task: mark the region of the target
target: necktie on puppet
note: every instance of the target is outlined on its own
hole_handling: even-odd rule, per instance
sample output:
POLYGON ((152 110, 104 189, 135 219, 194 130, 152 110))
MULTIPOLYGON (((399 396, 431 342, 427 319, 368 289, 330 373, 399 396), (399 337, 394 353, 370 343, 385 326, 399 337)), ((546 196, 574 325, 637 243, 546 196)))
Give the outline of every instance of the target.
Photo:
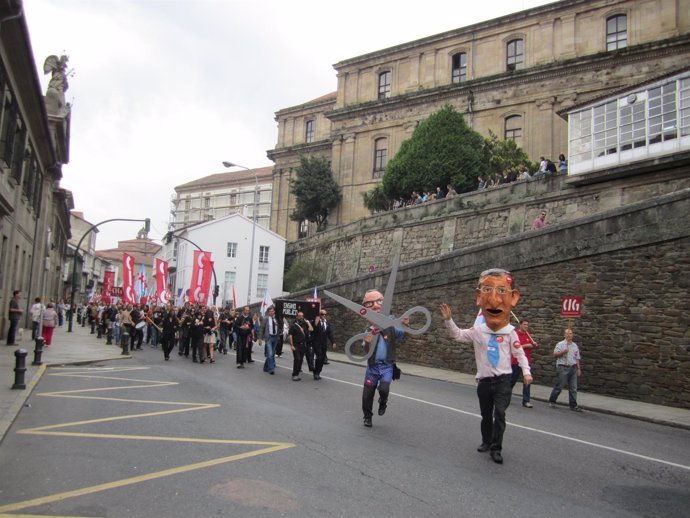
POLYGON ((492 334, 488 342, 487 351, 487 356, 489 361, 493 368, 497 367, 499 359, 499 349, 495 334, 492 334))

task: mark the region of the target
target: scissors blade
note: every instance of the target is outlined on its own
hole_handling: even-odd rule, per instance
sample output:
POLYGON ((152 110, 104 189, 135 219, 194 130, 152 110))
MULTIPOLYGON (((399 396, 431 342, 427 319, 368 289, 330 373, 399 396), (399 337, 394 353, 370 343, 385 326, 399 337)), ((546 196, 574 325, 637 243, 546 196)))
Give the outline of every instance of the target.
POLYGON ((399 265, 400 261, 400 256, 398 253, 394 259, 387 285, 385 291, 384 295, 384 299, 381 310, 381 314, 387 315, 391 315, 392 302, 396 279, 399 265))
POLYGON ((326 290, 324 290, 324 294, 333 299, 339 303, 362 317, 372 324, 381 329, 390 327, 395 324, 388 316, 381 314, 354 302, 326 290))

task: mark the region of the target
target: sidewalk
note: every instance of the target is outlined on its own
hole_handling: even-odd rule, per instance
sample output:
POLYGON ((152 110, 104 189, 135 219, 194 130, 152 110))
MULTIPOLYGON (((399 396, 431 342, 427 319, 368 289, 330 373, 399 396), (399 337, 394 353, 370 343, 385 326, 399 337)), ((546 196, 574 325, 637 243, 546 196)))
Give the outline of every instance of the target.
MULTIPOLYGON (((91 336, 89 328, 78 326, 75 321, 72 334, 67 332, 67 323, 61 328, 55 330, 52 346, 44 350, 41 366, 31 366, 34 356, 34 344, 30 339, 30 330, 25 330, 23 341, 17 346, 6 346, 3 340, 0 344, 0 440, 2 439, 23 406, 29 395, 47 367, 56 365, 77 364, 85 364, 109 360, 129 359, 130 355, 122 355, 119 347, 115 345, 106 345, 106 339, 97 339, 95 334, 91 336), (27 350, 25 379, 26 389, 16 390, 11 388, 14 382, 15 351, 21 348, 27 350)), ((597 395, 578 391, 578 404, 587 411, 594 411, 627 417, 690 430, 690 410, 651 404, 597 395)), ((475 385, 474 375, 461 373, 453 371, 398 362, 404 376, 415 376, 462 384, 475 385)), ((531 390, 532 398, 536 403, 535 407, 548 400, 552 387, 534 384, 531 390)), ((363 367, 362 363, 352 362, 345 354, 328 351, 329 359, 336 362, 355 364, 363 367)), ((520 398, 522 386, 519 382, 515 388, 514 394, 520 398)))
POLYGON ((120 347, 113 345, 106 345, 106 339, 96 339, 97 334, 90 335, 90 328, 78 326, 75 320, 72 334, 67 332, 67 322, 60 328, 55 329, 51 347, 44 348, 41 360, 43 364, 39 366, 33 366, 35 344, 31 339, 31 329, 25 329, 23 339, 15 346, 7 346, 4 339, 0 343, 0 442, 5 434, 20 411, 29 395, 47 367, 51 366, 68 364, 72 365, 117 359, 129 359, 130 355, 122 355, 120 347), (22 349, 27 350, 25 379, 26 389, 12 389, 15 379, 15 351, 22 349))

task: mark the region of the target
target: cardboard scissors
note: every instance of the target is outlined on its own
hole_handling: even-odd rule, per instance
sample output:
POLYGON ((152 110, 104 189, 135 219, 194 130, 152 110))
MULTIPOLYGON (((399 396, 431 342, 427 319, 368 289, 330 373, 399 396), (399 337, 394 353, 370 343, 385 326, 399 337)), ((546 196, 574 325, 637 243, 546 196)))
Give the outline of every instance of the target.
POLYGON ((367 308, 362 305, 328 291, 324 290, 326 295, 347 308, 362 317, 370 323, 373 329, 356 335, 350 338, 345 345, 345 353, 352 361, 366 361, 373 353, 375 348, 370 346, 367 355, 361 356, 355 355, 351 350, 352 345, 362 341, 368 336, 376 336, 384 329, 394 327, 412 335, 420 335, 426 332, 431 324, 431 314, 425 307, 417 306, 410 308, 397 318, 391 315, 392 300, 400 259, 399 254, 395 259, 386 288, 380 312, 376 312, 371 308, 367 308), (418 313, 425 315, 425 324, 417 329, 408 326, 409 317, 418 313))

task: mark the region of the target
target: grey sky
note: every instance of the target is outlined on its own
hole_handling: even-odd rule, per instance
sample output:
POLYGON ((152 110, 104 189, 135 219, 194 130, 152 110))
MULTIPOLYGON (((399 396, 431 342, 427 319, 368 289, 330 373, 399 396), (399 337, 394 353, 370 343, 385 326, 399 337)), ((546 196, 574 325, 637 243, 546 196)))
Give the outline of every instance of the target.
MULTIPOLYGON (((36 62, 44 91, 49 78, 41 73, 44 59, 51 54, 68 53, 74 73, 66 97, 73 104, 70 162, 63 170, 62 186, 74 191, 75 209, 83 212, 86 219, 94 223, 111 218, 152 218, 151 238, 158 239, 166 232, 173 186, 224 170, 220 161, 229 160, 252 168, 271 165, 265 153, 276 145, 277 129, 274 114, 277 110, 302 103, 337 89, 334 63, 356 56, 549 2, 542 1, 502 0, 481 3, 428 0, 421 4, 389 0, 334 2, 307 0, 192 0, 23 0, 36 62)), ((97 243, 99 249, 115 247, 118 240, 135 238, 139 223, 113 223, 102 226, 97 243)))

